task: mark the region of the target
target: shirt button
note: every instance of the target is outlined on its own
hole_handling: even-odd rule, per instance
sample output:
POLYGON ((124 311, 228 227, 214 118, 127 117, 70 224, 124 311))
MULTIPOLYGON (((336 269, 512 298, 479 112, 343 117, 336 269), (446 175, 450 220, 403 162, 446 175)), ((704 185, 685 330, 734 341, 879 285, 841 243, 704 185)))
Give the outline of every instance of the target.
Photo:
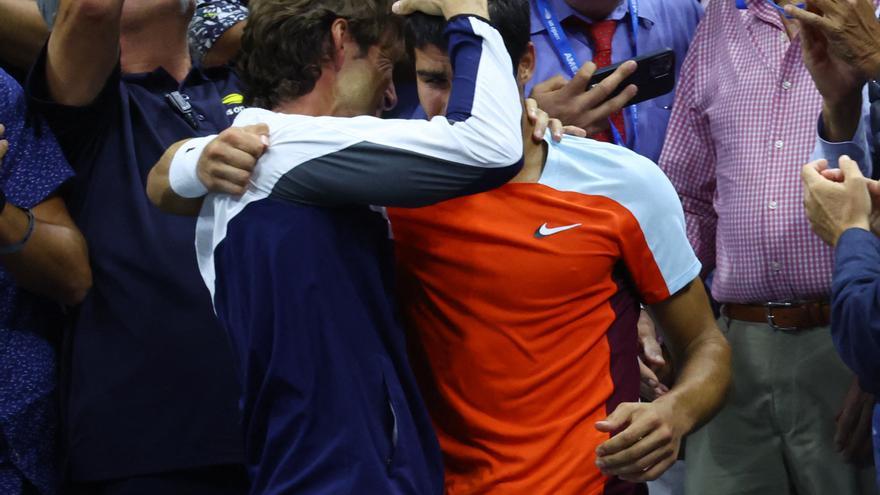
POLYGON ((792 88, 792 83, 789 81, 784 81, 781 86, 784 90, 788 90, 792 88))
POLYGON ((774 200, 771 200, 768 204, 769 209, 774 210, 778 207, 778 202, 774 200))
POLYGON ((778 140, 774 142, 774 147, 777 149, 782 149, 784 145, 784 143, 782 140, 778 140))
POLYGON ((777 272, 780 271, 781 267, 780 263, 775 261, 773 261, 772 263, 771 261, 771 266, 772 270, 777 272))

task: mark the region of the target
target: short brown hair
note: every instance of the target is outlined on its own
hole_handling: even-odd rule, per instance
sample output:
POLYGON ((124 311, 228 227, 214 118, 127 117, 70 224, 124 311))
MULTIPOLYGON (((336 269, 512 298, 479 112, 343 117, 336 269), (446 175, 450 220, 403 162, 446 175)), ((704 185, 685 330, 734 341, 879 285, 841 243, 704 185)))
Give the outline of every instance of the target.
POLYGON ((312 91, 321 74, 321 66, 332 54, 331 25, 337 18, 348 20, 350 34, 363 51, 380 42, 388 31, 394 29, 395 37, 399 37, 399 21, 391 13, 392 0, 255 0, 250 3, 251 11, 243 34, 238 69, 246 105, 270 109, 283 101, 297 98, 312 91))

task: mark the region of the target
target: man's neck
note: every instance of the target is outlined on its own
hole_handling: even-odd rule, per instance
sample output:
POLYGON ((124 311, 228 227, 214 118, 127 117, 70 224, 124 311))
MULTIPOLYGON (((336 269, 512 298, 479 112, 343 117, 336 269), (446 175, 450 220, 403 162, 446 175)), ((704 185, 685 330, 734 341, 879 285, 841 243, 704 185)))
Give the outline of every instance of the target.
POLYGON ((334 87, 335 85, 331 71, 323 70, 322 75, 316 83, 312 91, 295 99, 283 101, 271 110, 280 113, 313 116, 344 116, 338 108, 336 95, 334 87))
POLYGON ((142 29, 126 31, 120 39, 120 47, 121 51, 120 60, 123 73, 140 73, 151 72, 162 66, 177 82, 182 82, 191 69, 192 63, 189 53, 185 29, 175 23, 157 23, 157 25, 146 26, 142 29))
POLYGON ((523 157, 524 162, 521 171, 509 182, 528 183, 536 183, 539 181, 544 169, 548 153, 548 144, 543 139, 540 143, 535 143, 532 137, 532 126, 523 126, 523 133, 524 150, 523 157))

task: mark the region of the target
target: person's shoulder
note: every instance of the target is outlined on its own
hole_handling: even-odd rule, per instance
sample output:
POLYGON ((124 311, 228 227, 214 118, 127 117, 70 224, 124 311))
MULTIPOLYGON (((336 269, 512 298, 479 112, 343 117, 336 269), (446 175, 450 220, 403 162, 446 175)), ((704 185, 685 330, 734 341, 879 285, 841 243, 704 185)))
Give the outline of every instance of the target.
POLYGON ((669 180, 659 167, 651 160, 627 148, 586 138, 565 136, 561 143, 552 143, 548 157, 548 163, 542 182, 556 189, 573 191, 591 195, 605 196, 622 203, 641 202, 660 202, 678 201, 678 196, 669 180))

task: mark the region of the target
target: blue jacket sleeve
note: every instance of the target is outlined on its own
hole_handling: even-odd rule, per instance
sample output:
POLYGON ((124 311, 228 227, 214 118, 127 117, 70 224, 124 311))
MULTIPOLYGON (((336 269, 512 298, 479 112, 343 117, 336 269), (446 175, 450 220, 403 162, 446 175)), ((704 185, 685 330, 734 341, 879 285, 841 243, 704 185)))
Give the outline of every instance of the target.
POLYGON ((832 319, 831 330, 834 343, 844 362, 857 374, 864 389, 873 393, 880 393, 880 238, 862 229, 850 229, 842 235, 837 245, 832 290, 832 319))

